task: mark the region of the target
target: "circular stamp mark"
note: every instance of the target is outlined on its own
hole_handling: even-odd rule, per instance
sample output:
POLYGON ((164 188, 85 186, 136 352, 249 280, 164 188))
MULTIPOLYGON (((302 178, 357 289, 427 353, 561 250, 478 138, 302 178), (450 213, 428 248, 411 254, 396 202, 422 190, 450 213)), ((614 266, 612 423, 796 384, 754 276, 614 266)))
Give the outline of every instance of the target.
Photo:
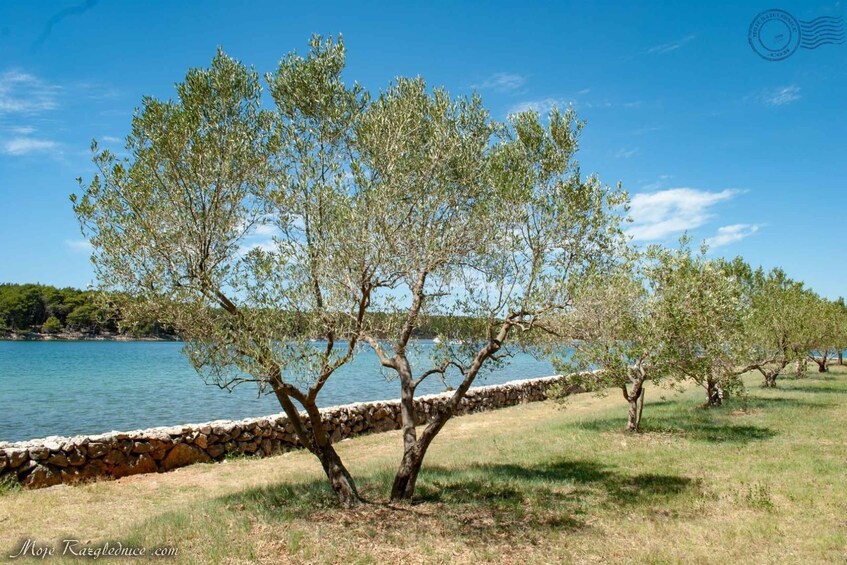
POLYGON ((764 59, 774 61, 786 59, 794 53, 800 45, 801 38, 800 23, 789 13, 780 9, 770 9, 758 14, 751 23, 748 32, 748 41, 753 50, 764 59))

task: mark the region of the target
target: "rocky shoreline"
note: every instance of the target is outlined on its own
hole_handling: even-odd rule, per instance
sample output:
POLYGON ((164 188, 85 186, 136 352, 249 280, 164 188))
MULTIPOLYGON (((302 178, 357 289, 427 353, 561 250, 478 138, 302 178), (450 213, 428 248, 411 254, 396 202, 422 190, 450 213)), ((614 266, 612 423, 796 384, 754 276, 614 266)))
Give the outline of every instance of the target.
POLYGON ((25 333, 10 333, 0 334, 0 341, 107 341, 160 341, 167 342, 180 341, 179 338, 172 336, 131 336, 120 334, 115 334, 107 333, 94 335, 77 332, 63 332, 52 334, 48 333, 30 332, 25 333))
MULTIPOLYGON (((0 482, 19 483, 29 489, 101 479, 115 479, 136 474, 168 471, 193 463, 219 461, 231 455, 266 456, 302 447, 287 417, 278 415, 234 421, 222 420, 205 423, 85 436, 63 437, 55 436, 21 442, 0 442, 0 482)), ((345 405, 320 410, 328 431, 335 442, 360 435, 399 429, 401 421, 399 401, 379 401, 345 405)), ((512 382, 470 389, 457 411, 456 416, 546 399, 548 391, 554 385, 566 384, 566 376, 553 376, 512 382)), ((417 419, 420 424, 427 422, 451 396, 450 392, 420 397, 417 401, 417 419)), ((577 386, 569 385, 568 394, 582 392, 577 386)))

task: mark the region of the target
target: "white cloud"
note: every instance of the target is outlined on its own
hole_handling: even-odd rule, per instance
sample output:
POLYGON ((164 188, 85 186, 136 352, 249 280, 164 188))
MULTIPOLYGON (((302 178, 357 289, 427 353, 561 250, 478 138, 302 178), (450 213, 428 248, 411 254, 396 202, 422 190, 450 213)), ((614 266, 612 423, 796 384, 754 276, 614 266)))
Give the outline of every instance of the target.
POLYGON ((765 89, 760 93, 759 98, 762 102, 769 106, 782 106, 800 99, 800 87, 796 85, 790 85, 771 89, 765 89))
POLYGON ((36 131, 35 128, 28 126, 17 126, 9 128, 11 132, 21 135, 28 135, 33 133, 36 131))
POLYGON ((715 205, 733 198, 739 191, 730 188, 719 192, 712 192, 689 188, 674 188, 655 192, 634 194, 631 201, 631 215, 634 223, 626 232, 636 241, 660 240, 702 226, 714 216, 710 210, 715 205))
POLYGON ((274 225, 266 223, 258 223, 253 229, 252 235, 259 237, 271 237, 280 235, 279 229, 274 225))
POLYGON ((636 147, 637 148, 627 149, 623 148, 619 150, 615 154, 615 158, 621 158, 628 159, 636 155, 640 152, 640 148, 636 147))
POLYGON ((712 237, 706 239, 706 242, 709 247, 714 248, 736 242, 754 234, 759 230, 761 226, 757 224, 734 224, 725 226, 719 227, 717 233, 712 237))
POLYGON ((64 242, 67 247, 74 251, 79 252, 83 252, 90 253, 93 248, 91 244, 88 240, 65 240, 64 242))
POLYGON ((103 138, 102 136, 103 141, 111 143, 120 143, 124 141, 121 138, 113 136, 104 135, 103 138))
POLYGON ((32 114, 57 108, 57 95, 60 87, 48 83, 30 74, 12 70, 0 74, 0 114, 32 114))
POLYGON ((19 156, 35 153, 49 151, 57 151, 58 145, 55 141, 25 137, 18 137, 3 142, 0 152, 8 155, 19 156))
POLYGON ((676 50, 695 39, 696 35, 689 35, 681 40, 652 47, 646 52, 649 54, 665 54, 676 50))
POLYGON ((514 114, 530 110, 534 111, 542 115, 547 114, 553 107, 557 107, 561 109, 566 108, 571 104, 563 99, 550 97, 548 98, 530 101, 524 101, 513 106, 508 110, 507 114, 514 114))
POLYGON ((473 87, 482 90, 493 90, 503 92, 508 92, 516 90, 522 87, 526 82, 526 77, 517 74, 504 72, 499 72, 491 75, 481 83, 473 85, 473 87))

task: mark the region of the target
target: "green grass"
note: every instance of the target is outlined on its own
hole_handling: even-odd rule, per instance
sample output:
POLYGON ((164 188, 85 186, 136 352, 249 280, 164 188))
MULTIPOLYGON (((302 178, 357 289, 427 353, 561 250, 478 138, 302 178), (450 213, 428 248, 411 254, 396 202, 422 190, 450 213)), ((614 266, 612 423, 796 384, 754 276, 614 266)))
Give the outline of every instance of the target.
POLYGON ((580 394, 562 409, 551 403, 537 403, 453 420, 434 444, 418 484, 418 498, 413 505, 390 505, 385 502, 402 441, 396 432, 344 441, 338 446, 370 503, 352 511, 338 510, 314 460, 304 453, 193 466, 170 474, 134 477, 111 483, 4 493, 0 499, 0 547, 5 555, 22 536, 55 539, 63 535, 149 547, 177 546, 180 554, 169 562, 185 563, 294 562, 408 563, 489 562, 664 563, 845 563, 847 556, 847 371, 837 366, 830 374, 810 373, 805 379, 781 378, 777 389, 762 389, 752 376, 748 381, 749 396, 718 409, 702 409, 702 390, 692 389, 680 394, 651 388, 644 411, 643 434, 623 433, 627 405, 615 395, 604 398, 580 394))

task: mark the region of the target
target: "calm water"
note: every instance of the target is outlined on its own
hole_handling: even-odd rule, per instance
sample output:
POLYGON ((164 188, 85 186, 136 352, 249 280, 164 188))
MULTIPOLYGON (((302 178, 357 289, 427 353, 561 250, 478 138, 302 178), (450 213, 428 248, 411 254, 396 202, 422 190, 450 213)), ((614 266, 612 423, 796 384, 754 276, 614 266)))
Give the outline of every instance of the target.
MULTIPOLYGON (((182 344, 169 342, 18 342, 2 341, 0 345, 0 441, 16 441, 51 435, 87 434, 226 419, 236 419, 280 413, 281 409, 274 396, 257 397, 257 386, 252 383, 241 384, 232 393, 204 383, 181 353, 182 344)), ((361 401, 391 399, 399 397, 399 385, 382 374, 375 355, 369 350, 363 350, 350 365, 344 367, 330 379, 319 397, 322 407, 361 401)), ((475 385, 497 384, 511 380, 546 376, 554 373, 552 366, 525 354, 514 356, 508 366, 478 378, 475 385)), ((445 386, 436 377, 419 387, 419 394, 442 392, 445 386)))

